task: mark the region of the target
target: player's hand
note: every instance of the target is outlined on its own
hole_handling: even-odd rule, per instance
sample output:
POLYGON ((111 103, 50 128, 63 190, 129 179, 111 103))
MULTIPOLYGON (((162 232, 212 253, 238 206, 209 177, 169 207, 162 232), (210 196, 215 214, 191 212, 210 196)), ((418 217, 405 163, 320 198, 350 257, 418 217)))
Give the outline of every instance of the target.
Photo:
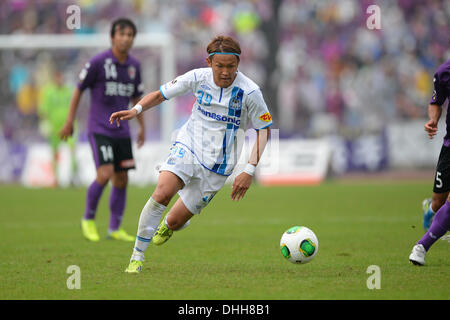
POLYGON ((252 182, 252 176, 244 172, 243 172, 235 178, 232 189, 231 198, 234 202, 234 200, 239 200, 244 197, 244 196, 246 192, 249 188, 252 182))
POLYGON ((433 138, 437 133, 437 121, 433 120, 429 120, 424 126, 426 132, 427 132, 430 139, 434 139, 433 138))
POLYGON ((140 148, 141 148, 145 141, 145 131, 142 127, 139 131, 137 139, 137 147, 140 148))
POLYGON ((73 135, 73 131, 74 131, 73 127, 73 123, 69 122, 66 122, 61 130, 60 129, 59 136, 60 138, 65 141, 73 135))
POLYGON ((112 113, 110 117, 110 124, 113 124, 114 120, 117 124, 117 127, 120 127, 120 121, 127 120, 129 120, 137 116, 137 112, 135 109, 131 109, 129 110, 125 110, 117 112, 112 113))

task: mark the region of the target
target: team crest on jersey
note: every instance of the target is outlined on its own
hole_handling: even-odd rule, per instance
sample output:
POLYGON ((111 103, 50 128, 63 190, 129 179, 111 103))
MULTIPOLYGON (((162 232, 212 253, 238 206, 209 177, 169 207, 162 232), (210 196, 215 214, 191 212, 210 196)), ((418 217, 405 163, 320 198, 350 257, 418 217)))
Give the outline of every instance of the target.
POLYGON ((272 118, 271 117, 270 113, 268 112, 266 112, 266 113, 260 116, 259 119, 265 122, 270 122, 272 118))
POLYGON ((199 86, 205 90, 211 90, 211 88, 209 86, 202 84, 203 85, 199 86))
POLYGON ((131 66, 128 67, 128 74, 130 78, 130 79, 134 80, 136 75, 136 69, 135 67, 131 65, 131 66))
POLYGON ((239 100, 239 97, 235 97, 231 99, 230 100, 229 107, 235 110, 240 110, 242 107, 242 96, 239 100))
POLYGON ((232 95, 229 102, 229 108, 235 111, 237 111, 241 110, 242 106, 243 92, 243 90, 237 87, 234 87, 232 93, 232 95))

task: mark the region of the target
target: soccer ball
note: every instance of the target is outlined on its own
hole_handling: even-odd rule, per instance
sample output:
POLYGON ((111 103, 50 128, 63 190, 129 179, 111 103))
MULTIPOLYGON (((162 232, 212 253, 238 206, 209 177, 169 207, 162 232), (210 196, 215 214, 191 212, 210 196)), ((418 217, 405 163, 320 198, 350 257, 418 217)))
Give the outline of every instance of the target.
POLYGON ((289 261, 293 263, 300 263, 304 264, 310 262, 316 255, 318 251, 319 245, 318 240, 316 236, 313 231, 306 227, 302 226, 295 226, 290 228, 285 232, 283 234, 280 241, 280 249, 283 256, 289 261))

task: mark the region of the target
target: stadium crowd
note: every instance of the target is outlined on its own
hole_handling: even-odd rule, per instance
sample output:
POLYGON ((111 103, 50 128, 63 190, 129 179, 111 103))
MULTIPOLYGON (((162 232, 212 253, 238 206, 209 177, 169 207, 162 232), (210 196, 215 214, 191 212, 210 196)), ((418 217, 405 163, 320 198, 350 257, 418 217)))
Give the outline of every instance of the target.
MULTIPOLYGON (((120 16, 132 17, 138 28, 138 33, 164 31, 172 33, 176 40, 177 75, 195 67, 205 66, 205 45, 215 34, 231 34, 239 40, 243 49, 240 69, 258 82, 266 93, 281 137, 315 137, 328 134, 351 135, 363 131, 380 131, 389 122, 406 120, 425 117, 427 104, 432 92, 432 75, 438 65, 450 58, 449 39, 450 3, 445 1, 433 0, 416 1, 412 0, 378 1, 370 0, 315 1, 311 0, 233 0, 229 1, 209 0, 168 1, 158 0, 135 1, 103 0, 54 1, 44 0, 5 0, 0 3, 0 34, 81 33, 109 33, 110 21, 120 16), (67 7, 75 2, 81 9, 81 29, 72 31, 66 27, 67 7), (381 12, 381 30, 371 30, 365 25, 370 14, 365 11, 372 4, 379 5, 381 12)), ((0 93, 2 100, 0 111, 0 127, 4 137, 14 141, 35 141, 43 138, 38 133, 38 110, 39 90, 52 78, 49 70, 62 69, 67 83, 74 85, 80 70, 90 53, 79 50, 42 51, 38 50, 2 50, 0 54, 0 93)), ((160 81, 151 75, 158 67, 143 72, 148 90, 157 87, 160 81)), ((189 116, 190 101, 177 99, 177 111, 181 118, 189 116)), ((158 120, 148 126, 150 140, 159 133, 158 120)), ((79 112, 81 134, 87 113, 79 112)), ((156 55, 151 58, 154 66, 159 61, 156 55)), ((143 61, 148 56, 138 55, 143 61)))

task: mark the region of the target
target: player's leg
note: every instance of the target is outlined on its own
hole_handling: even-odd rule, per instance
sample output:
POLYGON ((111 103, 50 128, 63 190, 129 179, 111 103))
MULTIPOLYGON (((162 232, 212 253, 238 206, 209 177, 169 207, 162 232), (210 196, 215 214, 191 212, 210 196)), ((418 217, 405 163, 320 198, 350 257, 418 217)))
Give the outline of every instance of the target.
POLYGON ((450 205, 448 200, 448 196, 450 188, 450 148, 443 145, 441 149, 435 175, 433 191, 434 192, 431 206, 431 210, 436 212, 429 228, 425 234, 417 243, 413 248, 409 258, 412 263, 418 265, 425 265, 425 255, 426 253, 434 242, 446 233, 449 226, 449 219, 450 205), (443 205, 441 203, 445 201, 443 205))
POLYGON ((58 180, 58 165, 59 155, 58 151, 59 147, 59 137, 55 133, 51 133, 49 137, 50 147, 51 145, 52 156, 52 160, 53 180, 52 185, 53 187, 57 187, 59 185, 58 180))
POLYGON ((181 230, 185 228, 189 225, 190 220, 194 215, 185 205, 180 197, 175 203, 168 214, 165 218, 165 224, 170 230, 177 231, 181 230))
POLYGON ((169 155, 166 161, 159 170, 160 174, 158 180, 156 188, 144 207, 141 213, 139 221, 138 231, 132 256, 128 267, 124 272, 133 273, 139 273, 142 269, 144 258, 144 254, 149 244, 152 239, 159 224, 162 216, 166 208, 175 194, 180 190, 189 184, 190 180, 193 175, 192 157, 191 153, 186 152, 181 146, 173 145, 170 150, 169 155))
POLYGON ((126 205, 126 199, 128 180, 128 170, 135 168, 135 164, 132 151, 131 138, 112 138, 113 146, 114 168, 114 173, 112 177, 112 185, 109 202, 110 214, 110 220, 108 233, 108 237, 111 239, 126 241, 135 241, 135 237, 128 235, 124 229, 120 227, 126 205))
POLYGON ((199 214, 205 205, 201 200, 202 198, 202 187, 201 170, 197 169, 192 171, 197 176, 190 179, 188 183, 178 193, 180 197, 168 213, 160 223, 152 239, 152 243, 156 245, 161 245, 169 240, 173 234, 174 231, 183 229, 188 226, 190 220, 194 214, 199 214))
POLYGON ((449 230, 450 230, 450 199, 447 200, 442 207, 437 211, 432 223, 429 229, 421 239, 417 243, 414 247, 411 254, 409 258, 412 263, 418 265, 425 265, 425 255, 433 244, 449 230))
POLYGON ((112 183, 111 192, 109 200, 110 215, 110 219, 108 231, 108 238, 116 240, 129 241, 135 241, 135 237, 132 236, 126 233, 124 229, 120 227, 123 215, 125 210, 126 204, 126 200, 128 179, 128 175, 127 171, 119 171, 113 173, 112 179, 112 183))
POLYGON ((112 145, 108 137, 96 134, 89 134, 89 139, 96 167, 96 177, 89 187, 87 193, 86 208, 84 218, 87 220, 95 219, 96 212, 98 203, 102 194, 104 188, 113 175, 114 173, 114 166, 112 150, 112 145))
POLYGON ((216 174, 204 168, 199 164, 197 162, 195 169, 195 178, 192 178, 189 183, 183 189, 178 192, 180 197, 160 225, 152 240, 153 244, 160 245, 166 242, 172 235, 174 230, 175 231, 183 229, 189 225, 190 220, 193 216, 199 214, 208 205, 215 195, 223 186, 227 177, 216 174))
POLYGON ((160 222, 162 215, 173 196, 184 186, 184 182, 175 174, 169 171, 161 171, 158 180, 156 188, 152 195, 145 205, 140 215, 137 235, 133 252, 130 261, 130 266, 124 271, 133 273, 141 271, 142 267, 142 263, 136 263, 132 261, 144 262, 144 254, 160 222))
POLYGON ((70 162, 71 178, 70 182, 72 186, 80 185, 79 184, 78 169, 76 159, 75 149, 76 145, 76 131, 72 136, 67 139, 67 144, 69 148, 70 156, 70 162))
POLYGON ((84 215, 81 221, 82 232, 85 238, 92 241, 99 241, 100 239, 98 232, 96 227, 95 220, 98 204, 104 189, 106 185, 113 173, 113 164, 103 165, 97 168, 97 172, 96 179, 92 182, 87 191, 85 211, 84 215))
POLYGON ((430 226, 432 221, 435 214, 439 209, 445 202, 448 196, 450 189, 450 148, 443 145, 440 152, 437 165, 434 179, 433 190, 433 196, 431 201, 424 200, 423 207, 424 214, 423 219, 423 226, 426 232, 430 226))
POLYGON ((434 192, 432 198, 428 198, 426 199, 422 202, 423 214, 423 226, 426 232, 428 230, 432 222, 433 218, 435 214, 445 202, 448 196, 449 192, 448 191, 443 193, 438 193, 434 192))
POLYGON ((96 178, 87 189, 86 203, 84 216, 81 223, 83 235, 89 240, 94 241, 99 241, 99 237, 94 220, 96 215, 98 204, 104 189, 109 180, 114 173, 114 169, 111 143, 107 137, 95 134, 90 134, 89 139, 93 153, 96 168, 96 178))
POLYGON ((189 224, 190 220, 194 215, 186 206, 183 201, 181 196, 176 202, 164 219, 160 224, 152 240, 155 245, 160 245, 166 242, 173 235, 173 231, 177 231, 186 228, 189 224))
POLYGON ((98 204, 104 189, 114 171, 113 165, 111 164, 103 165, 97 168, 96 179, 92 182, 87 191, 87 196, 86 201, 85 212, 83 218, 81 222, 82 232, 85 238, 92 241, 99 241, 100 239, 95 222, 95 220, 98 204))

